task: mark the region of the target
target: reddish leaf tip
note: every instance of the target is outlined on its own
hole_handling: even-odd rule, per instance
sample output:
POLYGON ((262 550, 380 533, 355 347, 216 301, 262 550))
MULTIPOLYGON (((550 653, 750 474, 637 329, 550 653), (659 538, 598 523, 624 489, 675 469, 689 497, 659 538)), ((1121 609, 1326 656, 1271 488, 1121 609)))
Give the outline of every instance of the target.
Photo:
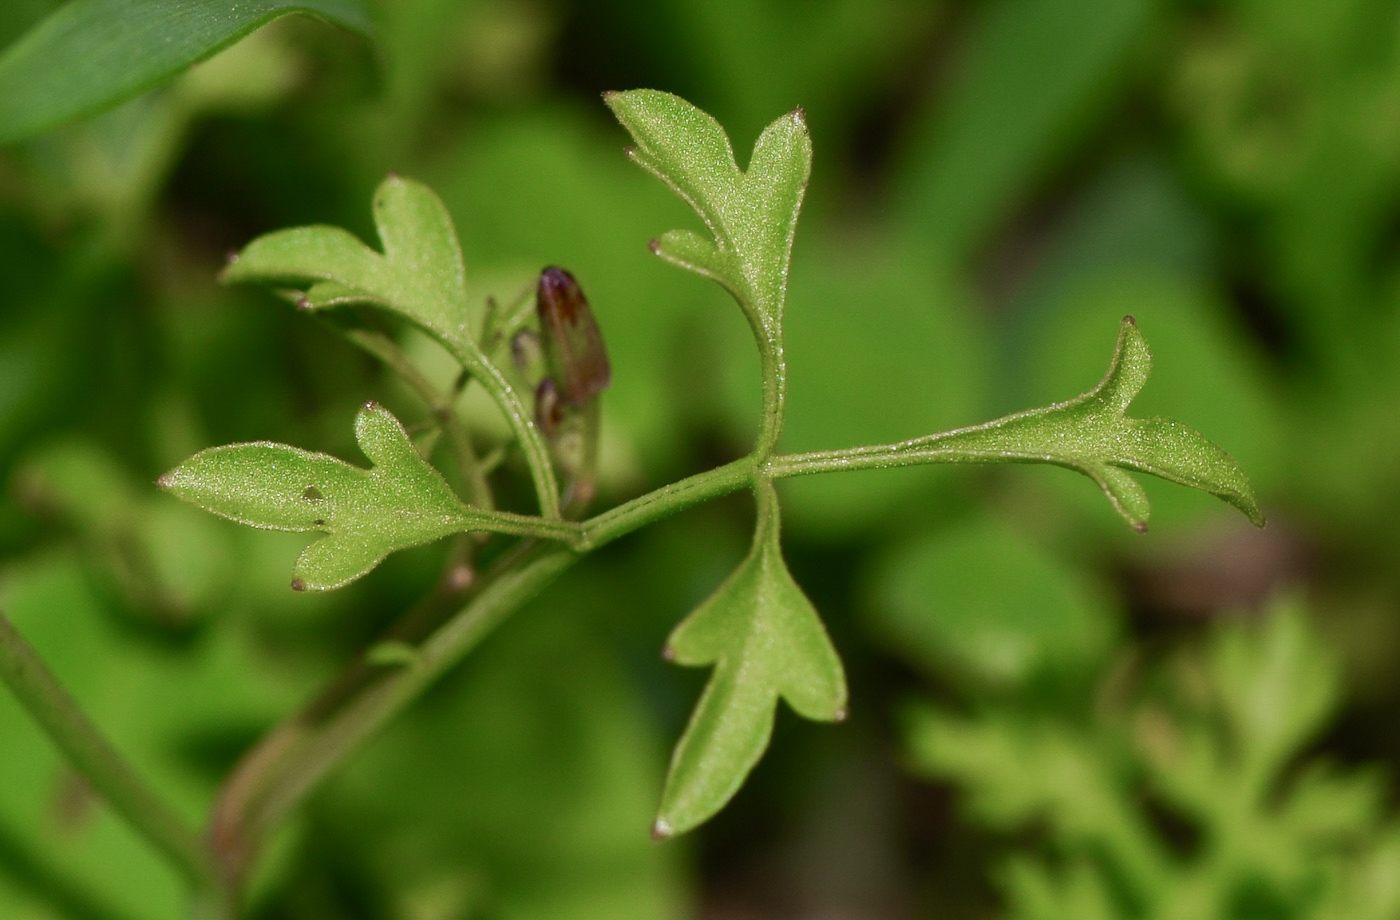
POLYGON ((306 590, 306 585, 304 580, 300 578, 294 578, 291 583, 291 587, 293 591, 301 592, 306 590))
POLYGON ((1134 316, 1130 314, 1123 316, 1123 321, 1132 325, 1136 326, 1137 322, 1134 316))
POLYGON ((1147 533, 1149 529, 1147 522, 1143 521, 1137 521, 1132 524, 1133 529, 1137 532, 1141 534, 1147 533))
POLYGON ((313 305, 309 298, 304 293, 295 301, 295 308, 300 311, 309 311, 313 309, 313 305))
POLYGON ((637 148, 630 146, 626 146, 628 147, 624 147, 624 154, 629 157, 635 157, 637 154, 637 148))
POLYGON ((367 411, 373 411, 379 409, 379 404, 374 400, 367 400, 363 405, 363 409, 367 411))
POLYGON ((675 833, 670 823, 659 817, 654 823, 649 834, 653 840, 659 842, 667 840, 675 833))
POLYGON ((648 249, 654 254, 659 255, 661 250, 661 245, 658 239, 654 238, 648 241, 648 249))

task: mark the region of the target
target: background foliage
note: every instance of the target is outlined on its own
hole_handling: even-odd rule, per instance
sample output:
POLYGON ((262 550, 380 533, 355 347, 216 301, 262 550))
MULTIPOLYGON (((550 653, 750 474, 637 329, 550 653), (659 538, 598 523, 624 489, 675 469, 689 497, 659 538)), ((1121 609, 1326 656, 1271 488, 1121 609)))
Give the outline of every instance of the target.
MULTIPOLYGON (((544 264, 567 265, 587 290, 613 360, 601 458, 603 503, 738 456, 754 435, 758 369, 742 318, 715 289, 650 257, 646 240, 689 219, 682 204, 627 163, 600 91, 650 85, 681 94, 720 119, 743 151, 776 115, 802 104, 817 152, 786 307, 791 389, 784 449, 806 450, 914 436, 1073 396, 1097 380, 1121 315, 1133 313, 1154 349, 1156 371, 1134 409, 1186 419, 1242 462, 1271 520, 1262 532, 1210 497, 1151 481, 1152 531, 1132 534, 1083 480, 1056 469, 906 469, 784 482, 786 556, 847 661, 851 718, 837 729, 779 716, 775 746, 729 809, 692 838, 657 846, 647 839, 665 762, 704 677, 659 662, 666 633, 744 557, 753 511, 742 499, 702 507, 603 550, 538 599, 346 769, 286 832, 260 870, 255 915, 265 918, 1074 917, 1393 918, 1400 909, 1400 837, 1389 796, 1399 754, 1399 412, 1400 25, 1392 4, 1361 0, 815 0, 379 1, 374 41, 305 17, 282 18, 159 90, 91 119, 0 149, 0 605, 119 745, 196 819, 236 754, 427 588, 444 547, 402 552, 344 592, 296 595, 286 585, 304 536, 240 530, 156 492, 156 475, 207 445, 266 439, 356 457, 349 418, 371 397, 407 420, 423 414, 413 395, 319 322, 262 293, 215 285, 226 252, 278 227, 328 222, 372 238, 367 196, 392 169, 440 192, 460 232, 474 298, 522 290, 544 264)), ((6 694, 0 696, 0 916, 24 918, 176 918, 182 910, 180 881, 85 790, 6 694)), ((0 47, 59 7, 49 0, 0 3, 0 47)), ((405 346, 431 364, 433 344, 411 337, 405 346)))

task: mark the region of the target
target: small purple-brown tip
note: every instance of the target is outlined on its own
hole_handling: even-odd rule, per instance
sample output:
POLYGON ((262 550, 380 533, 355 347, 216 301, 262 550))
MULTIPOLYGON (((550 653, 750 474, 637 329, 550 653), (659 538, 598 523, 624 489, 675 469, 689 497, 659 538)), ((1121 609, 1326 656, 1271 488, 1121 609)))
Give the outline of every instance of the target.
POLYGON ((669 839, 673 835, 674 831, 670 823, 659 817, 654 823, 649 834, 653 840, 659 842, 669 839))
POLYGON ((299 578, 294 578, 291 583, 291 587, 293 591, 301 592, 306 590, 306 585, 303 579, 299 578))
POLYGON ((363 405, 363 409, 367 411, 373 411, 379 409, 379 404, 374 400, 367 400, 363 405))
POLYGON ((659 255, 661 250, 661 245, 658 239, 652 238, 648 243, 648 249, 654 254, 659 255))
POLYGON ((661 656, 664 661, 673 662, 676 657, 676 653, 673 647, 666 645, 661 652, 661 656))
POLYGON ((1123 316, 1123 322, 1136 326, 1137 322, 1134 316, 1130 314, 1123 316))
POLYGON ((806 120, 805 109, 799 105, 791 113, 795 121, 799 124, 805 126, 806 120))
POLYGON ((1140 534, 1144 534, 1148 532, 1149 528, 1147 522, 1143 521, 1137 521, 1132 524, 1133 529, 1140 534))
POLYGON ((301 295, 295 303, 295 308, 299 311, 309 311, 313 309, 313 305, 309 298, 305 295, 301 295))
POLYGON ((631 157, 635 157, 637 154, 637 148, 630 146, 626 146, 623 151, 626 156, 631 157))

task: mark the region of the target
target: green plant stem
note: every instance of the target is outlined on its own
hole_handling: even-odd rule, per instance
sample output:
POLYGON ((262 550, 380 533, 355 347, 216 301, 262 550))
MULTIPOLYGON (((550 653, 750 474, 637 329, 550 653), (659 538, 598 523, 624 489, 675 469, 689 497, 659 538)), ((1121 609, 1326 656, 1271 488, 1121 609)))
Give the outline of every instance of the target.
POLYGON ((168 858, 197 887, 212 892, 222 891, 221 877, 197 833, 147 785, 92 724, 8 618, 0 612, 0 677, 86 782, 108 802, 115 811, 168 858))
POLYGON ((469 432, 457 414, 450 394, 442 392, 425 377, 397 344, 384 334, 343 323, 335 323, 338 330, 351 342, 392 368, 427 406, 445 434, 456 456, 473 505, 488 510, 495 509, 494 498, 485 471, 471 443, 469 432))
POLYGON ((1017 415, 990 422, 889 444, 773 456, 764 466, 763 472, 776 479, 818 473, 870 469, 882 469, 938 463, 1044 463, 1067 465, 1070 458, 1041 449, 1027 449, 1022 439, 1014 435, 1000 437, 1000 426, 1017 415))
POLYGON ((518 394, 500 370, 477 350, 474 343, 469 346, 445 338, 444 342, 460 365, 480 382, 500 408, 525 456, 537 497, 542 518, 557 520, 561 517, 559 489, 547 445, 533 417, 533 411, 526 407, 518 394))
POLYGON ((211 822, 211 833, 233 872, 241 872, 259 840, 305 799, 334 768, 462 658, 507 617, 586 554, 633 531, 692 506, 754 485, 761 480, 835 470, 939 462, 962 462, 987 456, 967 449, 932 449, 927 446, 960 433, 951 432, 912 442, 877 447, 775 456, 761 463, 754 454, 654 490, 578 524, 521 517, 522 528, 545 536, 544 526, 558 527, 562 546, 527 540, 483 573, 469 602, 416 646, 411 662, 398 667, 374 667, 359 659, 312 704, 270 732, 244 757, 225 785, 211 822))

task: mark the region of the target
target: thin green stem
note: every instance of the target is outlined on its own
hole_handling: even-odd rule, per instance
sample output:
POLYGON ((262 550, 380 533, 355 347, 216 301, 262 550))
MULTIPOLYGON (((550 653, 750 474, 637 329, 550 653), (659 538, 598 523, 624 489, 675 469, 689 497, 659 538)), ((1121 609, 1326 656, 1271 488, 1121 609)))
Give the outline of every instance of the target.
POLYGON ((699 503, 748 487, 753 483, 756 473, 755 459, 749 456, 657 489, 591 518, 581 524, 582 536, 574 547, 581 552, 590 551, 637 529, 699 503))
POLYGON ((221 892, 221 877, 199 834, 147 785, 95 727, 6 616, 0 613, 0 677, 82 777, 135 829, 167 857, 195 886, 206 891, 221 892))
POLYGON ((526 407, 518 394, 500 370, 472 346, 468 347, 451 341, 447 343, 458 362, 478 380, 497 403, 523 452, 532 478, 542 517, 558 520, 561 516, 558 485, 546 443, 533 417, 533 411, 526 407))
POLYGON ((940 433, 896 443, 801 453, 777 455, 768 460, 763 469, 765 474, 774 478, 782 478, 819 473, 869 469, 881 469, 938 463, 1038 463, 1067 464, 1075 458, 1043 450, 1029 450, 1011 438, 999 445, 994 435, 1003 419, 984 424, 940 433))

